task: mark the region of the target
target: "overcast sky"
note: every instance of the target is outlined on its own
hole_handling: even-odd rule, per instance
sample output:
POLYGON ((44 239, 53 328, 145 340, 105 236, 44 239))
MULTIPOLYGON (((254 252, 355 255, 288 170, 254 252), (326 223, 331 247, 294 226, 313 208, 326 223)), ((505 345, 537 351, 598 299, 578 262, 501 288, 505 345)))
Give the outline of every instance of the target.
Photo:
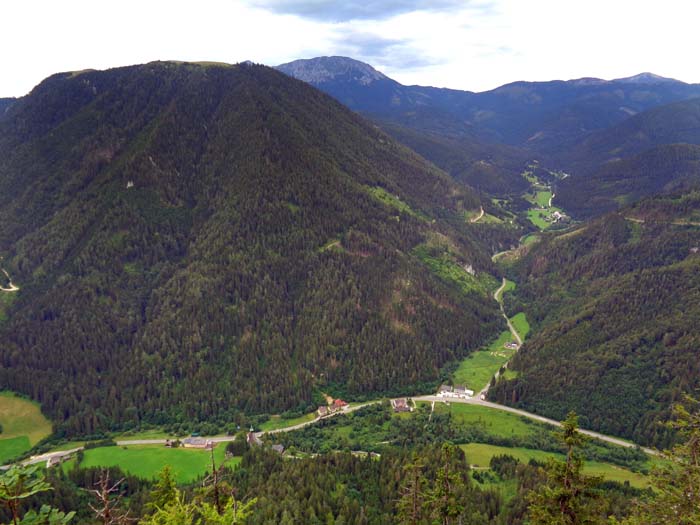
POLYGON ((98 69, 165 59, 235 62, 246 60, 274 65, 300 58, 328 55, 343 55, 366 61, 399 82, 480 91, 518 80, 548 80, 586 77, 617 78, 647 71, 691 82, 700 82, 700 62, 697 58, 700 0, 384 0, 347 0, 339 2, 320 0, 76 0, 3 0, 0 4, 0 96, 21 96, 51 73, 91 68, 98 69))

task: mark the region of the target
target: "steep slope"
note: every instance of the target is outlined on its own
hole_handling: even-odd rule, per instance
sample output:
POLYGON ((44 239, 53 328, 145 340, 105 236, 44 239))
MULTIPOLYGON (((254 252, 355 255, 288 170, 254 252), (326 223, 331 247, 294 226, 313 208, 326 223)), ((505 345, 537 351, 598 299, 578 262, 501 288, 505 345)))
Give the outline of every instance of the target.
POLYGON ((592 134, 575 147, 567 160, 570 168, 585 174, 603 163, 631 156, 660 145, 681 143, 692 144, 700 144, 700 97, 653 108, 636 115, 615 126, 592 134))
POLYGON ((529 155, 515 148, 490 143, 479 135, 489 136, 491 132, 474 126, 463 117, 474 96, 471 92, 416 86, 405 86, 382 74, 367 64, 345 57, 321 57, 313 59, 299 60, 278 66, 279 71, 311 84, 329 94, 347 106, 370 117, 385 131, 461 181, 487 192, 500 195, 520 192, 525 181, 519 175, 529 159, 529 155))
POLYGON ((570 177, 559 183, 555 201, 577 217, 589 217, 602 214, 633 203, 646 196, 669 192, 684 186, 696 186, 700 181, 700 146, 685 144, 671 144, 656 147, 630 158, 608 162, 591 175, 570 177))
POLYGON ((483 282, 493 263, 474 236, 464 213, 480 206, 474 194, 319 91, 268 68, 246 64, 236 66, 154 63, 145 66, 54 75, 14 105, 0 125, 0 184, 4 190, 0 210, 0 263, 21 290, 3 293, 0 327, 0 387, 24 392, 41 402, 64 432, 84 435, 108 428, 131 428, 147 422, 190 429, 198 422, 245 423, 244 414, 307 408, 318 389, 355 396, 374 392, 404 392, 438 380, 442 365, 467 353, 503 327, 483 282), (431 274, 418 255, 430 249, 448 260, 463 287, 456 289, 447 275, 431 274), (461 268, 468 264, 478 270, 475 277, 461 268))
POLYGON ((494 399, 556 418, 563 418, 568 410, 576 410, 585 426, 607 433, 629 437, 640 443, 667 447, 673 437, 661 423, 670 416, 670 406, 685 392, 696 392, 700 384, 700 333, 697 326, 700 297, 700 193, 696 190, 642 201, 635 206, 601 218, 573 232, 556 237, 544 237, 516 267, 514 275, 519 281, 515 299, 509 306, 512 311, 525 310, 533 327, 532 334, 512 363, 517 378, 500 382, 489 393, 494 399))

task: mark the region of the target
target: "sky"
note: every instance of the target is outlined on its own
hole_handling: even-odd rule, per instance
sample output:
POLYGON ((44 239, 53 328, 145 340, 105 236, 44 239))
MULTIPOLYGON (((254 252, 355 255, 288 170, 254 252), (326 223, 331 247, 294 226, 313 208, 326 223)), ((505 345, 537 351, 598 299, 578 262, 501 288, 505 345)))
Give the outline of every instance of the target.
POLYGON ((25 95, 45 77, 58 72, 115 67, 158 60, 213 61, 232 63, 248 60, 273 66, 300 58, 335 55, 348 56, 368 63, 401 83, 484 91, 515 80, 544 80, 594 77, 609 79, 649 72, 700 84, 700 63, 696 57, 700 1, 694 0, 362 0, 166 0, 3 0, 0 4, 0 97, 25 95))

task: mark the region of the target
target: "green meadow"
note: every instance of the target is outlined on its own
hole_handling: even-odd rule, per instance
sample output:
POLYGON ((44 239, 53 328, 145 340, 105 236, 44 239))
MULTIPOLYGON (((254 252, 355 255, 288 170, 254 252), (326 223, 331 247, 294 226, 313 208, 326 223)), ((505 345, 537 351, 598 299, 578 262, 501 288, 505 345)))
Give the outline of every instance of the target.
POLYGON ((0 433, 0 465, 27 451, 39 441, 52 433, 52 423, 42 415, 39 405, 32 401, 19 397, 13 392, 0 392, 0 423, 2 427, 2 433, 0 433))
MULTIPOLYGON (((563 455, 554 453, 531 449, 516 447, 511 448, 479 443, 472 443, 461 446, 470 464, 479 467, 488 467, 492 457, 498 455, 511 455, 524 464, 532 460, 545 463, 549 458, 563 459, 563 455)), ((586 461, 583 470, 586 475, 595 476, 602 476, 605 480, 623 483, 628 481, 631 486, 639 488, 645 488, 650 484, 647 476, 607 463, 586 461)))
MULTIPOLYGON (((146 479, 153 479, 165 465, 170 465, 177 483, 188 483, 211 471, 211 451, 199 449, 175 448, 168 448, 162 445, 135 445, 133 446, 116 446, 104 447, 86 450, 80 466, 84 468, 91 467, 103 467, 118 466, 127 473, 146 479)), ((225 458, 225 443, 220 443, 214 449, 214 457, 217 466, 221 465, 225 458)), ((240 462, 240 458, 233 458, 227 461, 227 465, 236 465, 240 462)))

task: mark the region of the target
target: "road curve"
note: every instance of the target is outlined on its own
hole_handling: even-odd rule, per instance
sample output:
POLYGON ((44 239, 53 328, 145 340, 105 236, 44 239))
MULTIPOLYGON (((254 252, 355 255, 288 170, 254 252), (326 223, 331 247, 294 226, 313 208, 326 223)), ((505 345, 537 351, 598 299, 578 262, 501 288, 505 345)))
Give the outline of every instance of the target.
POLYGON ((480 213, 479 215, 475 217, 470 219, 471 224, 472 223, 475 223, 479 221, 484 215, 484 211, 483 207, 484 206, 480 207, 480 213))

